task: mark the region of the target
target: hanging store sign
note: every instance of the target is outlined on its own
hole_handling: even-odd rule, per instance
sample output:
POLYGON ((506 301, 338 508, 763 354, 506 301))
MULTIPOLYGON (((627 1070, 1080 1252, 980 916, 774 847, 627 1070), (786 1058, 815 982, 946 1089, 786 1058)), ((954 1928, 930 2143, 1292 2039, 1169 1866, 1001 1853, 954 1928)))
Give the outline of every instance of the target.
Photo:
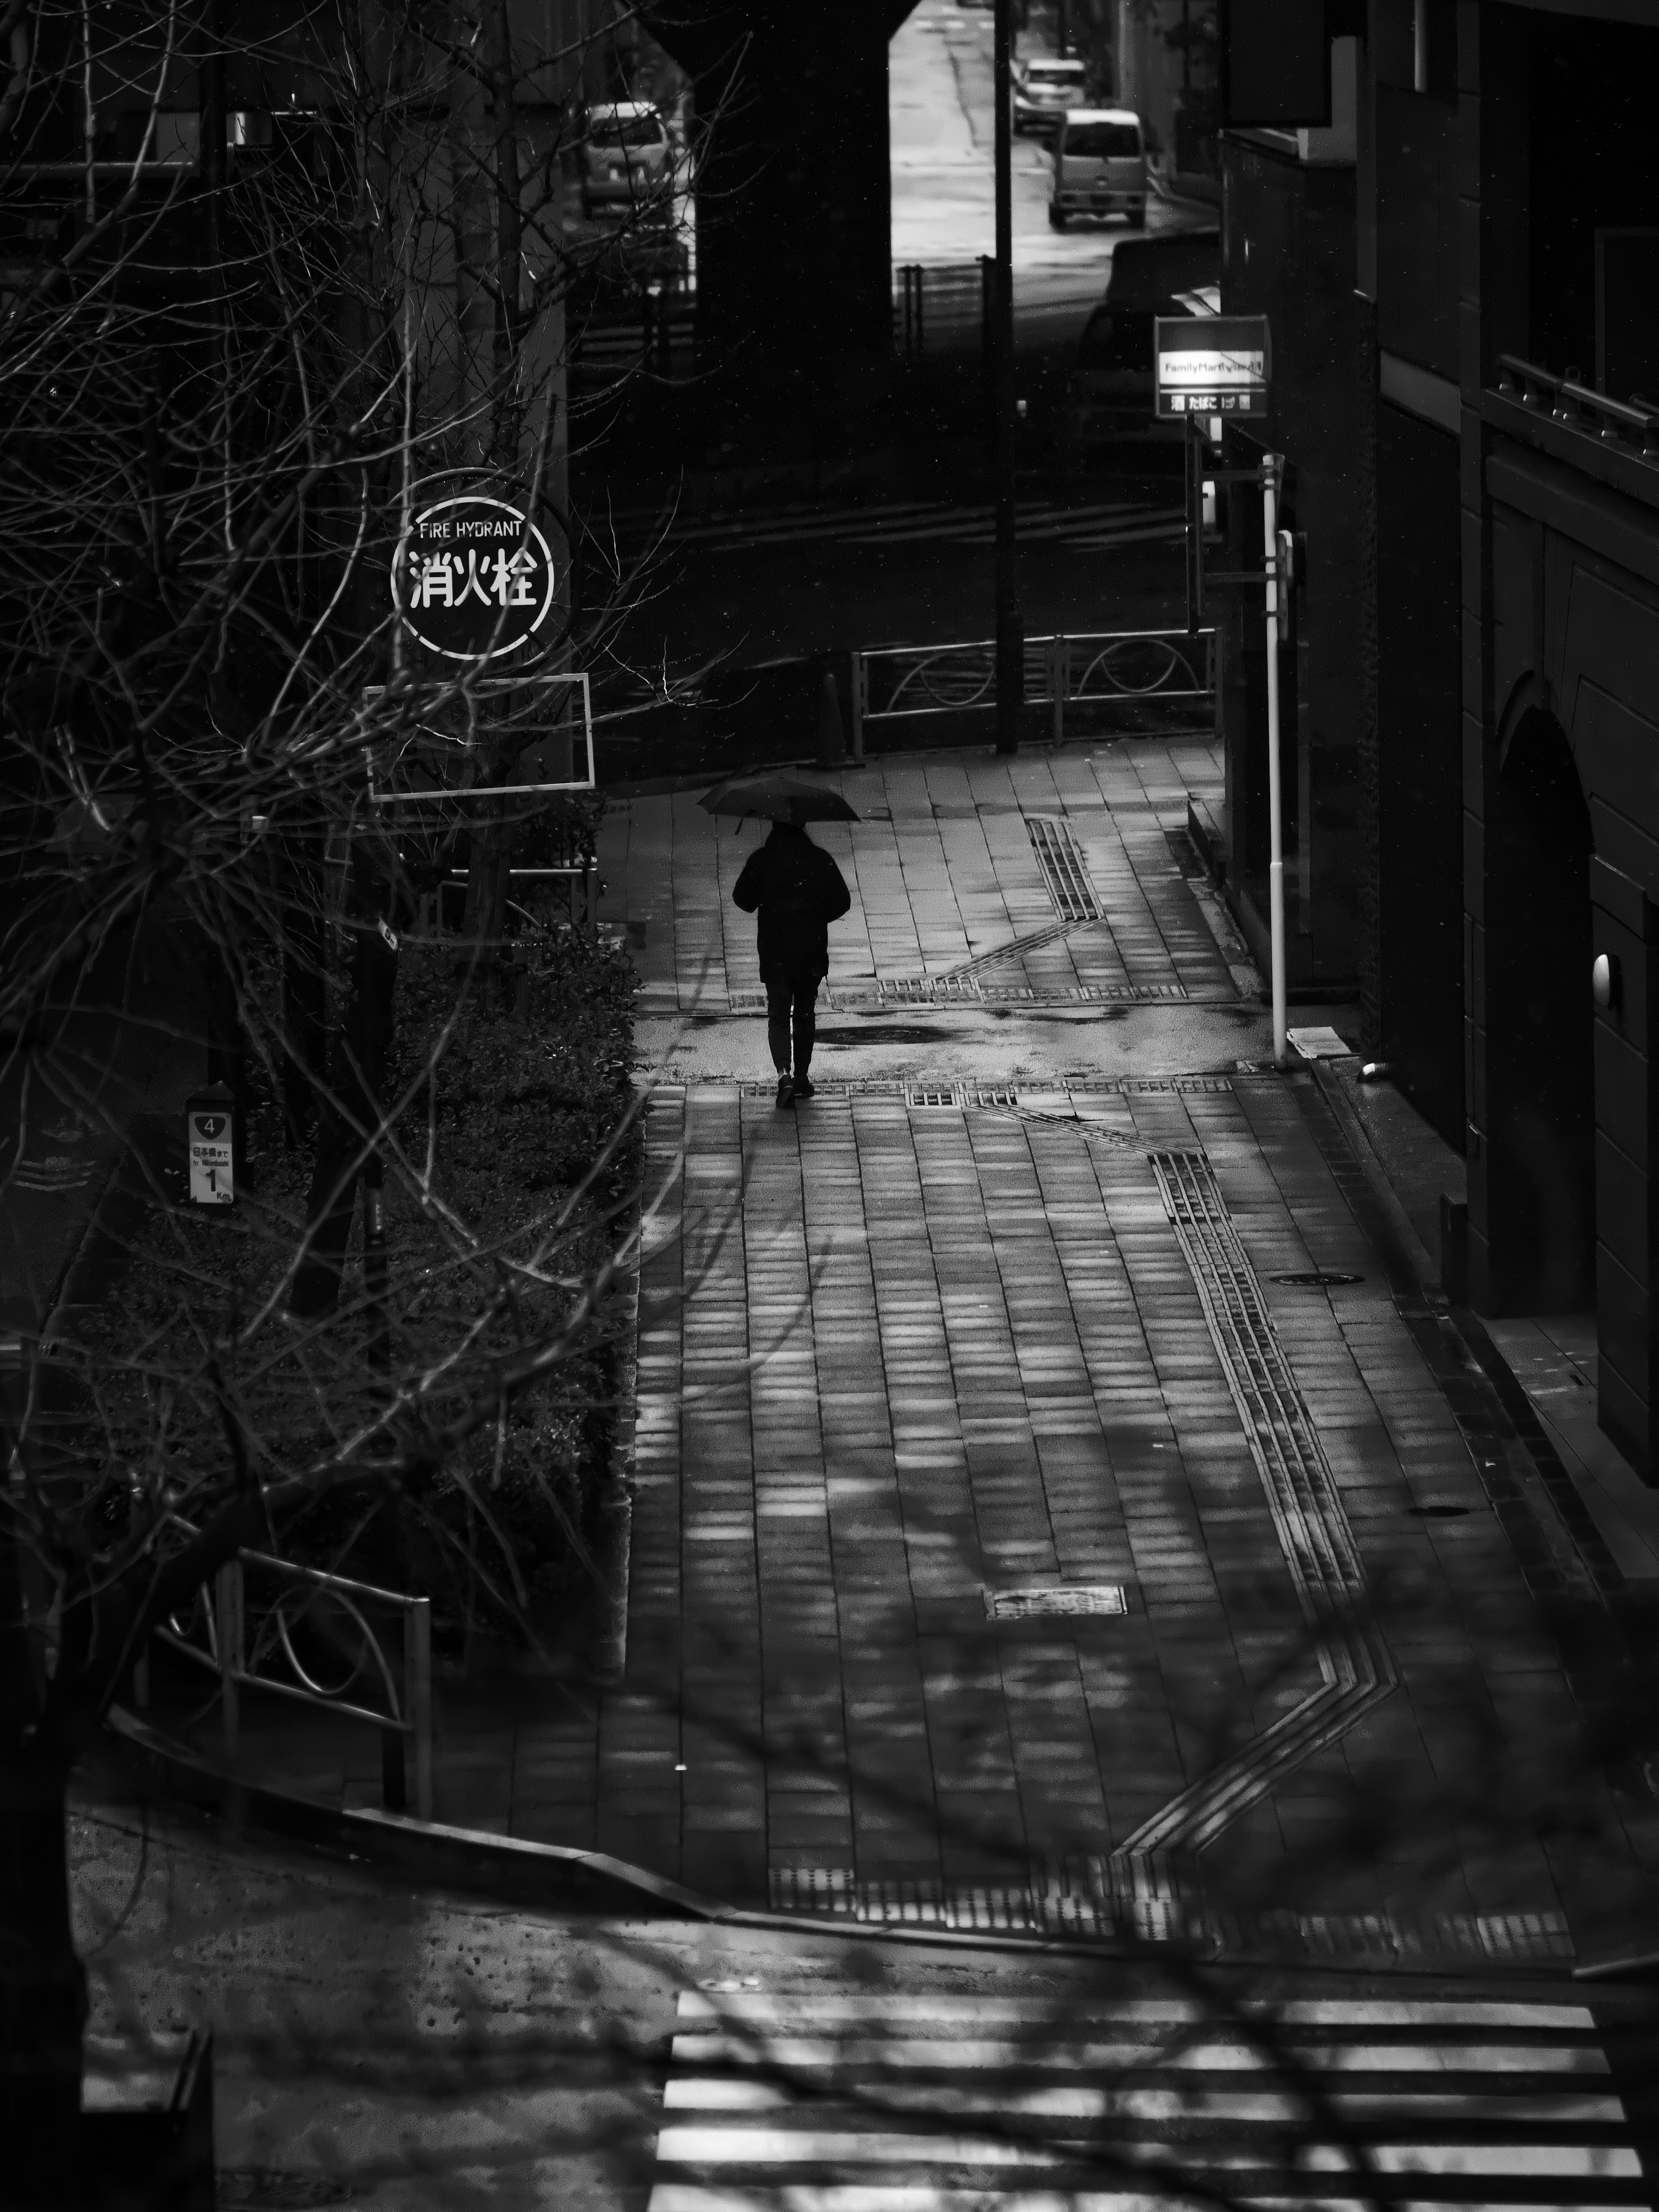
POLYGON ((1268 413, 1271 365, 1267 318, 1209 316, 1157 317, 1154 326, 1155 415, 1160 418, 1194 415, 1262 417, 1268 413))
POLYGON ((548 538, 521 510, 499 499, 468 495, 445 499, 415 515, 394 556, 392 580, 392 598, 404 627, 422 646, 450 659, 477 661, 497 659, 531 643, 553 609, 558 577, 548 538))

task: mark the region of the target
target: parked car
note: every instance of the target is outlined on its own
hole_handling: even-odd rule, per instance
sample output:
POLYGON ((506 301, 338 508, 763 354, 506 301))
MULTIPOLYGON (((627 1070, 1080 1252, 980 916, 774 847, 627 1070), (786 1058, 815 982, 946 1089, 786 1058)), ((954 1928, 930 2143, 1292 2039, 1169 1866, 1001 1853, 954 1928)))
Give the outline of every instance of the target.
POLYGON ((1086 66, 1081 59, 1036 57, 1014 65, 1012 75, 1012 128, 1018 135, 1034 131, 1043 136, 1052 135, 1066 108, 1078 106, 1087 98, 1086 66))
POLYGON ((1133 112, 1117 108, 1070 108, 1062 112, 1055 132, 1048 212, 1051 227, 1063 230, 1073 216, 1087 215, 1100 218, 1121 213, 1133 229, 1144 227, 1147 190, 1146 149, 1140 119, 1133 112))
POLYGON ((1065 419, 1066 439, 1075 446, 1118 440, 1180 436, 1180 423, 1154 423, 1153 326, 1158 316, 1219 313, 1221 243, 1218 227, 1122 241, 1115 249, 1106 295, 1086 322, 1067 384, 1065 419))
POLYGON ((590 216, 603 213, 626 216, 642 210, 660 213, 665 220, 671 212, 672 178, 672 144, 665 121, 655 106, 642 101, 597 105, 587 111, 581 147, 581 194, 584 213, 590 216))

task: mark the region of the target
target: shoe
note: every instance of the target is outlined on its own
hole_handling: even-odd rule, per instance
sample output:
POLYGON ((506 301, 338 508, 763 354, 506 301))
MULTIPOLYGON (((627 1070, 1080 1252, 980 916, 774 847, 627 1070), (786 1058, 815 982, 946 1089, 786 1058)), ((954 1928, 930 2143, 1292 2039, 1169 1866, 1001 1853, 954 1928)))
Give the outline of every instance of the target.
POLYGON ((794 1087, 790 1075, 785 1073, 779 1076, 775 1101, 776 1107, 781 1109, 792 1108, 794 1102, 794 1087))
POLYGON ((798 1073, 793 1079, 793 1096, 798 1099, 809 1099, 815 1095, 815 1089, 806 1076, 798 1073))

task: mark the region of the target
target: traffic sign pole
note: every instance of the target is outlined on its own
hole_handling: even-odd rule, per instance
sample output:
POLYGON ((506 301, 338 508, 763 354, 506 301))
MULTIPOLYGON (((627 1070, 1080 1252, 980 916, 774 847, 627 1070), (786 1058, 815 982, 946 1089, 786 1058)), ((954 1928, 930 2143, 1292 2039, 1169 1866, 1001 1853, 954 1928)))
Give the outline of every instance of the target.
POLYGON ((1011 72, 1012 0, 994 0, 994 49, 995 252, 993 328, 993 388, 995 491, 994 684, 997 753, 1006 756, 1018 751, 1024 680, 1024 638, 1018 590, 1016 523, 1014 365, 1012 272, 1012 100, 1011 72))
POLYGON ((1270 854, 1269 879, 1270 953, 1274 1066, 1282 1071, 1287 1062, 1286 994, 1279 653, 1280 576, 1278 494, 1283 456, 1270 453, 1262 457, 1261 475, 1266 586, 1265 593, 1270 854))

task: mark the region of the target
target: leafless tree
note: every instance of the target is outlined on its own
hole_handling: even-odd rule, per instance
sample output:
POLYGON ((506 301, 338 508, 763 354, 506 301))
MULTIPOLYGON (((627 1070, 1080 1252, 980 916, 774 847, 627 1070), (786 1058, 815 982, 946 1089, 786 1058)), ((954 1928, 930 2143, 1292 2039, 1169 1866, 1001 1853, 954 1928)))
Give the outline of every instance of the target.
POLYGON ((533 1017, 559 970, 603 959, 544 913, 505 942, 514 836, 574 834, 574 805, 491 789, 571 781, 583 757, 568 673, 604 665, 643 580, 619 562, 578 611, 568 556, 568 317, 605 264, 678 251, 673 179, 603 231, 573 220, 571 168, 583 132, 582 46, 553 8, 537 41, 508 0, 295 2, 254 15, 216 0, 8 0, 0 109, 0 605, 4 605, 3 972, 0 976, 9 1208, 46 1127, 124 1141, 137 1068, 203 1049, 259 1158, 234 1217, 192 1222, 173 1212, 161 1164, 134 1151, 124 1172, 138 1206, 131 1297, 98 1316, 23 1327, 9 1426, 0 1567, 0 2124, 17 2202, 74 2201, 85 1978, 71 1939, 64 1853, 64 1786, 146 1638, 227 1559, 331 1498, 346 1530, 380 1513, 464 1563, 471 1589, 509 1613, 527 1607, 501 1497, 518 1483, 568 1520, 568 1499, 547 1474, 588 1400, 637 1218, 626 1066, 611 1070, 615 1127, 590 1132, 586 1157, 503 1206, 468 1184, 455 1131, 457 1062, 489 1060, 488 1015, 508 986, 543 1091, 583 1041, 541 1040, 533 1017), (390 587, 421 506, 467 492, 511 502, 554 547, 552 606, 526 644, 512 647, 505 591, 471 659, 437 660, 410 640, 390 587), (469 864, 462 945, 422 955, 401 1039, 392 1021, 400 946, 459 862, 469 864))

